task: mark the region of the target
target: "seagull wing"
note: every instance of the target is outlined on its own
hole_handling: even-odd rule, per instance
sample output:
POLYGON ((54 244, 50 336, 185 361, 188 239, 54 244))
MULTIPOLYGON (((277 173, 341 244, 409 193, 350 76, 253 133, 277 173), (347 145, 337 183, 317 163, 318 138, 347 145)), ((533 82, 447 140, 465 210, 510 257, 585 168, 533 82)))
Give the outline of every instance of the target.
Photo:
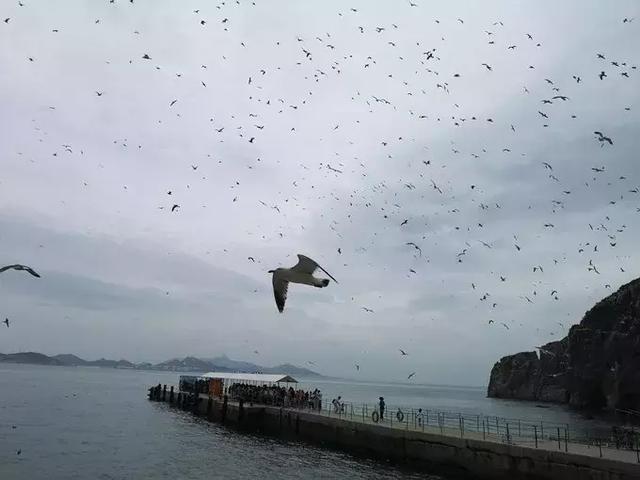
POLYGON ((298 263, 290 270, 301 273, 312 274, 318 268, 328 275, 334 282, 338 283, 338 281, 328 272, 316 262, 312 259, 302 254, 298 254, 298 263))
POLYGON ((36 271, 31 268, 27 266, 25 266, 24 269, 33 276, 39 278, 40 278, 40 276, 36 271))
POLYGON ((31 268, 30 267, 18 264, 14 264, 16 265, 10 265, 2 267, 0 267, 0 273, 1 273, 7 270, 12 269, 19 271, 21 270, 25 270, 32 275, 38 278, 40 278, 40 276, 36 271, 31 268))
POLYGON ((274 272, 272 280, 275 300, 279 312, 282 313, 284 309, 288 291, 288 286, 289 282, 283 279, 278 275, 274 272))

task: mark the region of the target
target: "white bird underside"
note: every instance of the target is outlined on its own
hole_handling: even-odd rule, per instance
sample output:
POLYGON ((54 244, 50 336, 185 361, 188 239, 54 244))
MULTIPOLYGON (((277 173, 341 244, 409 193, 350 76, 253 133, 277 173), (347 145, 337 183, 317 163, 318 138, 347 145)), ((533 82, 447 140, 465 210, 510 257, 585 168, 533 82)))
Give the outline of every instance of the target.
POLYGON ((298 253, 298 263, 294 266, 290 268, 278 268, 273 271, 272 281, 273 285, 275 301, 279 312, 283 312, 287 296, 289 283, 298 283, 322 288, 328 286, 330 280, 313 277, 313 273, 317 268, 326 273, 332 280, 338 283, 336 279, 316 262, 310 258, 298 253))

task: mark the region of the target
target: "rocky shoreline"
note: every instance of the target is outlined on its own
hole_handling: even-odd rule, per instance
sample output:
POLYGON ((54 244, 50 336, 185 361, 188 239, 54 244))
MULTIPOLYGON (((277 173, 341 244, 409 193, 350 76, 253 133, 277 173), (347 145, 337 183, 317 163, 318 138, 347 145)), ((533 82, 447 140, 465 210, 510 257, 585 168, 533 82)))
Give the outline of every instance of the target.
POLYGON ((539 351, 523 352, 503 357, 492 368, 488 390, 488 397, 527 400, 567 404, 579 408, 602 409, 627 409, 640 411, 640 278, 625 285, 608 297, 600 301, 586 313, 579 324, 572 326, 567 336, 561 340, 542 345, 539 351))

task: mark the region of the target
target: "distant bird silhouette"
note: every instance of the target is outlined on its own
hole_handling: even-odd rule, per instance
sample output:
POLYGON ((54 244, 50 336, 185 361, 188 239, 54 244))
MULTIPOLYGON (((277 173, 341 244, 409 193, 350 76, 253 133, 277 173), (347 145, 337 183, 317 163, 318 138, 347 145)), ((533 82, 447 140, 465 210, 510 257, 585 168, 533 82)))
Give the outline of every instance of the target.
POLYGON ((613 145, 613 142, 611 138, 607 136, 605 136, 602 132, 596 131, 594 131, 594 134, 598 137, 597 140, 603 144, 606 142, 610 144, 611 145, 613 145))
POLYGON ((2 322, 7 325, 6 326, 8 329, 10 324, 10 323, 8 318, 4 318, 6 319, 2 322))
POLYGON ((413 242, 407 242, 406 244, 407 246, 411 246, 414 247, 419 253, 421 257, 422 255, 422 251, 420 247, 416 244, 413 242))
POLYGON ((408 380, 415 376, 416 372, 413 372, 409 374, 407 378, 408 380))
POLYGON ((404 350, 400 349, 399 350, 402 356, 406 356, 408 355, 404 350))

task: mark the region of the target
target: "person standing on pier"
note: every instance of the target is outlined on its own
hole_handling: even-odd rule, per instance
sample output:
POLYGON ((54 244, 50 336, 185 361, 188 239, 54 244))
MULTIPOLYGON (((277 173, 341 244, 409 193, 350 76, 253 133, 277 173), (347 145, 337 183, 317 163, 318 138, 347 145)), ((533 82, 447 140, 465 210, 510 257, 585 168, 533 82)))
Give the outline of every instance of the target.
POLYGON ((379 404, 380 416, 380 420, 384 420, 384 416, 385 404, 384 399, 383 397, 379 397, 379 404))
POLYGON ((417 413, 416 415, 417 425, 418 427, 422 427, 424 419, 424 414, 422 410, 422 408, 419 408, 417 413))

